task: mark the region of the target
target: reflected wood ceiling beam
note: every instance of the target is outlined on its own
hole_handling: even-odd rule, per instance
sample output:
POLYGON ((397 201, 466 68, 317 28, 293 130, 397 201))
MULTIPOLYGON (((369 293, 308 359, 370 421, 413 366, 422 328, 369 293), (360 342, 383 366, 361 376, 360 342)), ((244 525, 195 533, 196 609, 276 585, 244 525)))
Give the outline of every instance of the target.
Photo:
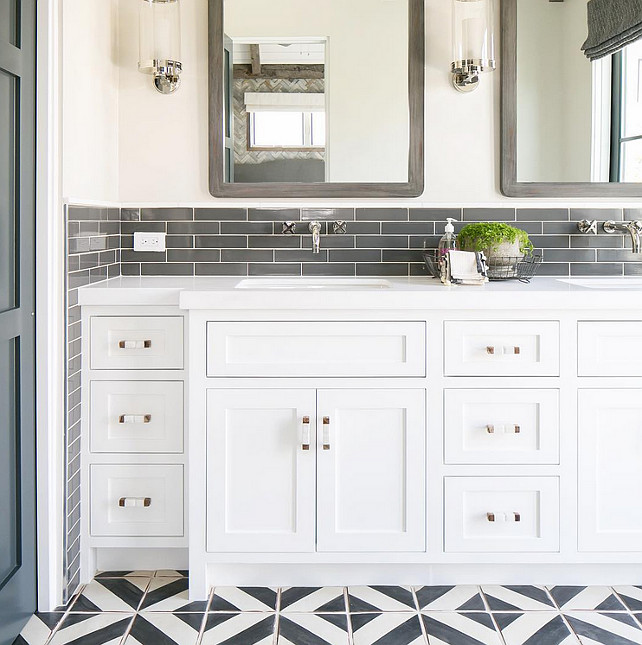
POLYGON ((234 64, 234 79, 250 79, 257 78, 276 79, 293 80, 297 79, 310 80, 320 80, 324 79, 324 64, 300 65, 286 65, 282 64, 266 65, 260 65, 260 72, 256 75, 253 70, 253 65, 249 64, 234 64))
POLYGON ((261 67, 260 48, 259 44, 250 44, 250 53, 252 76, 261 76, 261 67))

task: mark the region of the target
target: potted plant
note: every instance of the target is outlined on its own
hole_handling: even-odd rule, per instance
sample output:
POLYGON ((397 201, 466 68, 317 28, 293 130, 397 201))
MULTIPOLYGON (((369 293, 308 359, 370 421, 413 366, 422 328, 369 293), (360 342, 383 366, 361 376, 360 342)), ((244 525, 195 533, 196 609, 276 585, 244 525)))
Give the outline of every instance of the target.
POLYGON ((526 255, 532 254, 533 246, 526 232, 502 222, 482 222, 468 224, 463 227, 458 236, 459 245, 461 250, 483 252, 487 258, 490 272, 495 267, 501 267, 505 277, 510 277, 510 272, 514 270, 516 264, 526 255))

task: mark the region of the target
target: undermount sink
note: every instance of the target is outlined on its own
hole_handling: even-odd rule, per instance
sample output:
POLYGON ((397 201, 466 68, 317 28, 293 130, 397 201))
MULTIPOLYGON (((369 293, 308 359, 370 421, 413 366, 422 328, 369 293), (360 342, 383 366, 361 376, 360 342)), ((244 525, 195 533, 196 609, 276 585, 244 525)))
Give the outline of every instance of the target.
POLYGON ((642 290, 642 278, 632 277, 600 277, 598 278, 568 279, 561 279, 558 281, 576 286, 592 289, 625 289, 642 290))
POLYGON ((361 289, 385 289, 391 286, 390 281, 379 279, 339 278, 277 278, 258 278, 241 280, 234 288, 239 289, 262 290, 295 289, 327 289, 331 290, 336 289, 342 290, 361 289))

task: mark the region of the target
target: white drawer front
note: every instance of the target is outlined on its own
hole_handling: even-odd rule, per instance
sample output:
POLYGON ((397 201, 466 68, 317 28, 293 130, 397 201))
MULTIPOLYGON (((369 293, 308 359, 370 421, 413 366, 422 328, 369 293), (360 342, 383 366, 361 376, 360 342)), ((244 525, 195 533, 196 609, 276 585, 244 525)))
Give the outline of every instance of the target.
POLYGON ((289 377, 306 376, 400 377, 425 376, 425 322, 209 322, 207 334, 207 376, 256 376, 289 377))
POLYGON ((132 317, 93 316, 91 320, 91 353, 90 364, 92 369, 183 369, 183 318, 178 316, 132 317))
POLYGON ((145 536, 178 537, 184 534, 183 499, 183 465, 161 465, 138 464, 134 465, 91 465, 90 495, 91 501, 91 536, 145 536))
POLYGON ((147 381, 95 381, 91 383, 90 422, 90 450, 95 453, 183 453, 183 382, 147 381))
POLYGON ((555 321, 446 321, 445 326, 445 375, 451 376, 559 376, 559 323, 555 321))
POLYGON ((559 390, 507 389, 461 389, 445 391, 445 462, 450 464, 559 464, 559 390))
POLYGON ((642 376, 642 321, 624 322, 612 321, 608 322, 578 322, 578 376, 642 376))
POLYGON ((477 553, 506 552, 559 552, 559 481, 557 477, 445 477, 445 548, 447 552, 477 553))

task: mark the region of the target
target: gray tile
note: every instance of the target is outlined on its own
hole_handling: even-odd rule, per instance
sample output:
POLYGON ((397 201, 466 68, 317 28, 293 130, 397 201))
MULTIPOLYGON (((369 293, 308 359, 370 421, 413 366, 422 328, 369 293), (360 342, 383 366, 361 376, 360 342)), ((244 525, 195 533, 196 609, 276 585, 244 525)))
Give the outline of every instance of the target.
POLYGON ((430 249, 434 249, 438 248, 439 241, 441 236, 437 235, 433 236, 411 236, 409 243, 409 248, 414 249, 421 249, 425 248, 430 249))
POLYGON ((121 262, 139 262, 143 263, 152 262, 157 263, 166 261, 166 252, 136 252, 132 250, 127 250, 123 249, 121 253, 121 262))
POLYGON ((122 208, 120 211, 120 216, 121 222, 125 222, 138 221, 140 220, 140 209, 136 208, 122 208))
POLYGON ((279 225, 272 222, 221 222, 221 233, 227 235, 233 234, 250 235, 270 235, 274 233, 280 234, 281 230, 279 225))
POLYGON ((361 262, 376 263, 381 262, 381 250, 375 249, 341 249, 337 250, 331 250, 329 253, 329 258, 330 262, 337 262, 348 263, 361 262))
POLYGON ((101 237, 89 237, 89 246, 90 250, 95 251, 99 251, 104 250, 108 248, 108 242, 109 238, 100 236, 101 237))
POLYGON ((78 206, 67 206, 67 216, 68 220, 109 220, 109 209, 105 208, 78 206))
POLYGON ((407 236, 357 236, 356 243, 357 248, 408 248, 409 241, 407 236))
POLYGON ((423 262, 422 251, 420 250, 384 250, 382 256, 383 262, 407 262, 418 263, 423 262))
POLYGON ((194 220, 203 220, 228 221, 239 221, 247 220, 247 209, 241 208, 195 208, 194 220))
POLYGON ((67 255, 67 271, 76 271, 80 269, 80 255, 76 254, 77 255, 67 255))
POLYGON ((97 267, 90 270, 90 283, 94 283, 108 279, 107 278, 107 271, 106 267, 97 267))
MULTIPOLYGON (((445 228, 447 223, 445 222, 435 222, 435 229, 434 233, 439 236, 442 236, 445 232, 445 228)), ((456 233, 459 233, 469 222, 460 221, 456 221, 453 225, 456 233)))
POLYGON ((259 263, 250 263, 248 266, 248 276, 301 276, 301 265, 293 263, 289 264, 267 263, 263 264, 259 263))
POLYGON ((272 248, 274 249, 281 248, 299 249, 301 245, 301 237, 297 235, 251 235, 247 237, 248 248, 272 248))
POLYGON ((434 235, 434 223, 431 222, 415 221, 413 222, 382 222, 381 234, 386 235, 434 235))
MULTIPOLYGON (((83 221, 78 223, 79 225, 79 236, 88 237, 94 235, 98 235, 101 233, 100 228, 101 221, 83 221)), ((104 222, 104 224, 109 224, 109 222, 104 222)))
POLYGON ((570 211, 570 220, 577 221, 584 219, 597 220, 601 223, 608 220, 622 221, 623 217, 622 209, 608 209, 586 208, 572 208, 570 211))
POLYGON ((167 222, 167 233, 171 235, 218 235, 220 232, 221 224, 216 221, 205 221, 193 222, 189 221, 179 222, 167 222))
POLYGON ((167 262, 220 262, 220 249, 169 249, 167 252, 167 262))
POLYGON ((628 208, 623 210, 623 219, 626 221, 642 220, 642 208, 628 208))
POLYGON ((408 221, 408 209, 402 208, 358 208, 356 211, 356 221, 408 221))
POLYGON ((323 263, 319 264, 302 264, 302 272, 303 276, 355 276, 355 264, 345 263, 336 263, 332 264, 328 263, 323 263))
MULTIPOLYGON (((321 248, 326 249, 353 249, 355 246, 355 237, 351 235, 338 235, 332 234, 322 236, 321 241, 321 248)), ((302 244, 303 248, 312 248, 312 240, 311 236, 302 236, 302 244)))
POLYGON ((219 235, 210 235, 206 236, 198 235, 195 238, 195 248, 238 248, 243 249, 247 248, 248 244, 247 236, 219 235))
POLYGON ((322 250, 317 254, 312 253, 311 249, 309 250, 275 250, 275 261, 278 262, 327 262, 328 258, 328 251, 322 250))
POLYGON ((567 221, 565 222, 543 222, 543 234, 560 234, 575 235, 579 234, 576 221, 567 221))
POLYGON ((110 265, 108 267, 108 276, 109 278, 118 277, 121 275, 121 270, 120 261, 118 264, 110 265))
POLYGON ((594 262, 596 257, 596 251, 591 249, 545 249, 543 253, 544 262, 594 262))
POLYGON ((177 248, 194 248, 194 237, 190 235, 168 235, 166 238, 166 246, 168 249, 177 248))
POLYGON ((75 289, 85 285, 89 284, 89 271, 78 271, 69 274, 68 279, 68 287, 71 289, 75 289))
POLYGON ((511 224, 514 227, 526 231, 530 235, 541 235, 543 230, 543 226, 541 222, 516 222, 511 224))
POLYGON ((116 251, 112 250, 108 251, 104 251, 99 253, 99 260, 98 260, 101 265, 105 265, 112 264, 116 262, 116 251))
POLYGON ((89 238, 72 238, 68 240, 68 253, 72 254, 86 252, 90 250, 89 238))
POLYGON ((517 221, 567 221, 569 218, 569 209, 565 208, 518 208, 516 212, 516 217, 517 221))
POLYGON ((298 221, 300 218, 300 209, 296 208, 250 208, 248 211, 248 221, 298 221))
POLYGON ((369 234, 378 235, 381 231, 381 223, 377 221, 356 221, 354 222, 348 222, 347 231, 349 234, 358 235, 358 234, 365 235, 371 235, 369 234))
POLYGON ((624 265, 624 274, 627 276, 642 276, 642 263, 630 264, 628 263, 624 265))
POLYGON ((576 235, 570 236, 570 244, 571 248, 624 248, 624 237, 621 235, 612 235, 602 234, 600 235, 576 235))
POLYGON ((129 264, 121 264, 121 272, 123 276, 139 276, 141 273, 141 265, 138 263, 133 263, 129 264))
POLYGON ((199 263, 195 265, 195 274, 198 276, 223 276, 227 275, 234 276, 246 276, 248 271, 246 263, 199 263))
POLYGON ((395 264, 391 263, 385 264, 376 264, 362 263, 356 265, 356 276, 408 276, 408 264, 395 264))
POLYGON ((515 221, 516 217, 516 212, 514 208, 464 208, 463 213, 463 220, 467 222, 472 222, 515 221))
POLYGON ((108 211, 108 219, 111 220, 116 221, 120 221, 120 208, 109 208, 108 211))
POLYGON ((569 248, 569 244, 570 240, 569 236, 558 235, 560 236, 552 235, 530 235, 529 238, 535 248, 569 248))
POLYGON ((80 222, 72 221, 67 223, 67 236, 70 237, 76 237, 79 235, 80 229, 80 222))
POLYGON ((189 220, 193 219, 193 208, 142 208, 140 214, 143 221, 189 220))
POLYGON ((99 223, 99 233, 107 235, 116 235, 120 234, 121 223, 117 221, 110 221, 104 222, 104 221, 99 223))
POLYGON ((301 208, 301 221, 320 220, 332 221, 341 220, 355 220, 355 210, 352 208, 301 208))
POLYGON ((142 275, 190 276, 194 275, 194 264, 184 264, 167 262, 169 263, 160 263, 142 264, 141 269, 142 275))
POLYGON ((166 232, 166 222, 162 221, 127 221, 121 223, 121 235, 132 235, 136 232, 166 232))
POLYGON ((409 211, 409 217, 410 221, 444 221, 448 218, 452 218, 458 220, 462 219, 462 208, 411 208, 409 211))
POLYGON ((638 263, 642 263, 642 257, 638 254, 633 254, 630 249, 623 249, 619 250, 597 250, 597 262, 617 262, 638 263))
POLYGON ((239 262, 272 262, 274 253, 272 250, 259 250, 225 249, 221 253, 221 261, 234 263, 239 262))
POLYGON ((571 276, 623 276, 623 264, 599 263, 594 263, 588 264, 578 263, 570 265, 571 272, 571 276))
POLYGON ((428 278, 433 276, 429 276, 427 268, 423 262, 421 264, 413 263, 410 264, 410 275, 417 277, 424 277, 428 278))

